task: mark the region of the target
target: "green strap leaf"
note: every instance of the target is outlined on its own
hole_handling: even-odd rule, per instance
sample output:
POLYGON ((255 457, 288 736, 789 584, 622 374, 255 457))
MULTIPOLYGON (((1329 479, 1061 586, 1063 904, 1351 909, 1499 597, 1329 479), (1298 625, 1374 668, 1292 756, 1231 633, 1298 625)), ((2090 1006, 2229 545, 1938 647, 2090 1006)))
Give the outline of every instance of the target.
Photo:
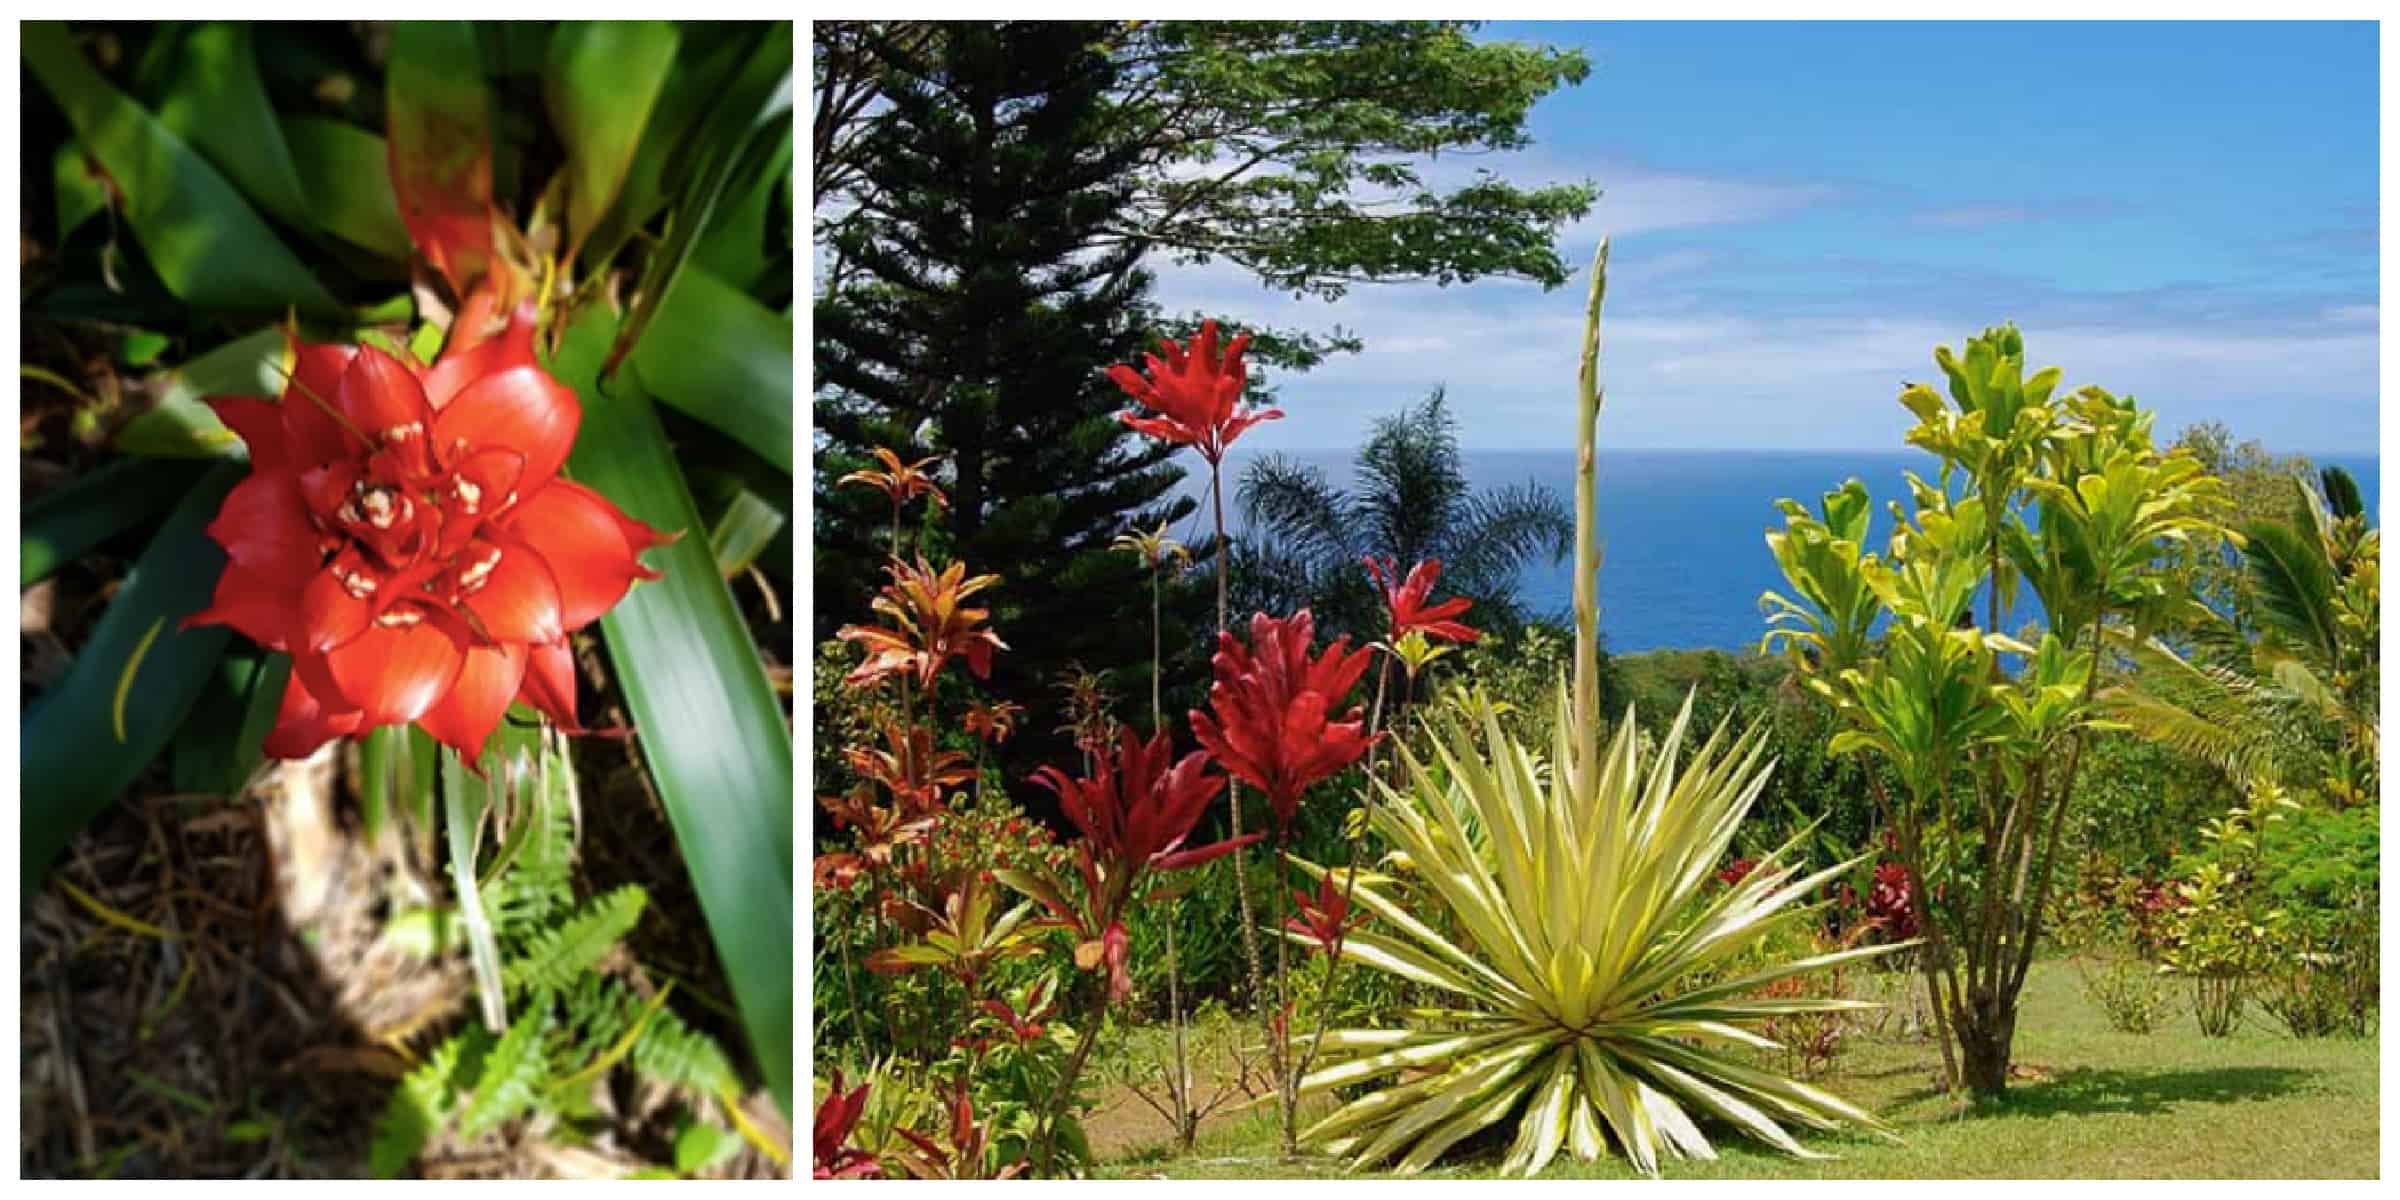
POLYGON ((73 836, 116 799, 157 756, 190 711, 232 635, 221 625, 180 629, 181 620, 208 605, 225 557, 203 531, 244 469, 228 463, 211 469, 183 500, 127 576, 64 679, 26 708, 19 728, 22 757, 21 880, 27 894, 40 887, 49 867, 73 836), (118 689, 129 663, 136 668, 119 710, 118 689), (134 664, 135 650, 147 637, 151 641, 134 664))
POLYGON ((385 139, 349 123, 320 117, 302 115, 285 117, 280 124, 319 227, 353 245, 389 259, 407 260, 411 247, 388 169, 389 158, 385 139))
POLYGON ((643 387, 672 406, 719 430, 788 475, 793 471, 793 329, 790 321, 703 270, 687 269, 635 350, 634 363, 643 387))
POLYGON ((646 263, 640 293, 627 316, 602 373, 611 374, 675 290, 701 234, 743 168, 772 158, 776 150, 772 139, 788 139, 792 101, 792 26, 779 21, 745 62, 678 161, 684 181, 667 240, 646 263))
POLYGON ((88 61, 60 22, 27 22, 23 27, 23 58, 27 68, 62 109, 81 140, 117 184, 125 203, 125 216, 159 278, 176 297, 197 308, 230 312, 280 314, 289 307, 324 319, 341 319, 343 308, 212 166, 158 119, 113 86, 88 61))
POLYGON ((754 1051, 774 1095, 788 1113, 791 1104, 793 896, 791 750, 789 726, 737 608, 700 531, 700 519, 649 399, 624 379, 602 394, 595 380, 616 328, 605 308, 593 305, 570 326, 552 371, 576 390, 584 406, 584 423, 569 465, 571 474, 653 527, 691 535, 648 556, 665 578, 639 585, 600 622, 614 669, 628 701, 643 751, 681 848, 754 1051))
POLYGON ((679 37, 671 22, 571 21, 563 23, 551 36, 544 81, 545 97, 552 121, 567 148, 569 261, 614 203, 624 183, 645 128, 675 58, 679 37))

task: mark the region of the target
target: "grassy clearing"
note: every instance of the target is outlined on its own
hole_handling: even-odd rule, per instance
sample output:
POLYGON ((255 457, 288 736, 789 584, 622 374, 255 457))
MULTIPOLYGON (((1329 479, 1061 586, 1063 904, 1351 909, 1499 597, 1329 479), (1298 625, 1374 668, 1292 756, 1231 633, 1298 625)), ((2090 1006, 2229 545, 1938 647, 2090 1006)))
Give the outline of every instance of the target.
MULTIPOLYGON (((1854 1038, 1833 1068, 1815 1081, 1882 1114, 1902 1136, 1897 1144, 1851 1136, 1803 1137, 1804 1144, 1834 1157, 1813 1161, 1793 1159, 1724 1134, 1716 1162, 1671 1162, 1663 1173, 1673 1178, 2153 1178, 2162 1177, 2373 1178, 2378 1170, 2378 1054, 2375 1040, 2293 1040, 2255 1011, 2232 1039, 2200 1037, 2187 1010, 2150 1035, 2119 1034, 2081 994, 2077 970, 2062 960, 2037 963, 2027 985, 2015 1058, 2037 1076, 2015 1084, 2006 1100, 1957 1117, 1931 1088, 1939 1058, 1930 1041, 1854 1038)), ((1167 1156, 1163 1123, 1148 1126, 1148 1140, 1105 1160, 1097 1173, 1110 1177, 1279 1178, 1347 1175, 1338 1160, 1279 1158, 1271 1102, 1228 1116, 1204 1131, 1191 1158, 1167 1156)), ((1495 1174, 1504 1145, 1412 1177, 1489 1178, 1495 1174)), ((1621 1178, 1635 1173, 1613 1156, 1591 1165, 1562 1158, 1543 1178, 1621 1178)))

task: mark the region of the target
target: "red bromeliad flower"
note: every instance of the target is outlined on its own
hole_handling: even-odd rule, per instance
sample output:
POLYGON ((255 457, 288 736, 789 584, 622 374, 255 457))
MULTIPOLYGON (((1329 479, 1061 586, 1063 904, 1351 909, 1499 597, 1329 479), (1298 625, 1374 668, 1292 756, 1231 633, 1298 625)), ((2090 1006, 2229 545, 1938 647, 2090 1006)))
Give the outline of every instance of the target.
POLYGON ((1172 744, 1163 730, 1145 743, 1129 729, 1122 729, 1114 758, 1100 754, 1091 777, 1075 780, 1054 767, 1040 767, 1032 780, 1057 794, 1063 812, 1081 833, 1075 848, 1085 887, 1085 911, 1066 910, 1056 889, 1041 901, 1084 939, 1076 957, 1085 970, 1106 966, 1112 1003, 1130 994, 1131 980, 1125 964, 1127 943, 1122 919, 1143 873, 1194 867, 1259 841, 1258 833, 1198 847, 1183 847, 1207 806, 1225 784, 1224 776, 1206 774, 1207 755, 1196 751, 1169 766, 1172 744))
POLYGON ((1391 618, 1390 638, 1396 640, 1411 630, 1421 631, 1428 637, 1447 641, 1471 643, 1480 639, 1480 632, 1453 619, 1471 607, 1471 601, 1459 596, 1428 607, 1426 603, 1442 569, 1438 559, 1425 559, 1416 564, 1403 582, 1395 583, 1398 577, 1396 563, 1389 557, 1379 560, 1370 554, 1363 559, 1379 589, 1383 591, 1391 618))
POLYGON ((599 493, 559 477, 581 419, 577 397, 538 366, 533 354, 534 310, 528 302, 495 338, 461 321, 440 361, 427 369, 374 348, 292 342, 293 368, 279 404, 251 397, 211 397, 207 403, 249 447, 252 473, 234 488, 208 531, 229 557, 210 606, 184 623, 229 625, 265 647, 290 654, 295 665, 264 752, 278 758, 303 757, 331 738, 413 721, 472 760, 513 699, 527 702, 576 732, 573 660, 566 637, 617 604, 635 580, 659 578, 637 555, 673 539, 631 519, 599 493))
POLYGON ((1756 860, 1745 858, 1737 858, 1729 863, 1716 874, 1716 879, 1729 886, 1740 884, 1757 866, 1756 860))
POLYGON ((1145 354, 1146 377, 1123 364, 1110 367, 1109 375, 1128 395, 1160 416, 1144 417, 1126 411, 1118 417, 1127 427, 1170 443, 1194 446, 1212 466, 1219 463, 1230 444, 1252 424, 1282 417, 1280 409, 1270 408, 1242 412, 1239 405, 1249 378, 1242 356, 1250 336, 1237 335, 1219 356, 1217 323, 1209 319, 1187 349, 1164 339, 1160 344, 1166 360, 1145 354))
POLYGON ((1346 699, 1372 658, 1368 647, 1347 653, 1348 637, 1337 638, 1319 657, 1309 658, 1314 631, 1312 614, 1306 609, 1280 621, 1260 612, 1252 617, 1250 647, 1221 632, 1210 699, 1216 716, 1195 709, 1188 714, 1196 737, 1225 770, 1267 792, 1279 829, 1289 830, 1305 789, 1357 761, 1375 739, 1366 732, 1361 710, 1355 705, 1339 721, 1328 718, 1335 705, 1346 699))
POLYGON ((845 1093, 843 1073, 837 1069, 826 1097, 814 1114, 812 1137, 813 1179, 853 1179, 878 1177, 881 1169, 873 1155, 847 1144, 864 1111, 869 1085, 863 1082, 855 1090, 845 1093))
POLYGON ((1285 928, 1294 934, 1309 940, 1325 954, 1337 954, 1346 935, 1367 920, 1368 914, 1361 912, 1354 916, 1343 886, 1329 872, 1321 879, 1315 896, 1297 889, 1293 891, 1298 915, 1287 919, 1285 928))

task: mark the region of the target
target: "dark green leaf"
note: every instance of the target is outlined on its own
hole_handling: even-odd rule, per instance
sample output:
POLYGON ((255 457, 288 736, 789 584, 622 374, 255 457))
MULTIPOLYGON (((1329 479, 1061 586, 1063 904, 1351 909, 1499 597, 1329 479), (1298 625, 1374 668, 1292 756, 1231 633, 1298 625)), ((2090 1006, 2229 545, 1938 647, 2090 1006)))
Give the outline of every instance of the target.
POLYGON ((70 139, 57 150, 53 163, 53 171, 57 220, 57 240, 63 244, 83 223, 101 212, 109 202, 107 185, 77 141, 70 139))
POLYGON ((232 635, 222 625, 180 630, 177 623, 207 605, 224 562, 222 551, 203 531, 244 469, 228 463, 214 468, 192 489, 124 580, 64 680, 28 705, 21 722, 22 765, 21 886, 29 893, 40 886, 51 863, 74 835, 111 803, 153 761, 185 718, 232 635))
MULTIPOLYGON (((785 1112, 791 1107, 793 899, 791 748, 788 724, 740 614, 702 536, 690 536, 649 556, 664 579, 639 585, 600 622, 608 651, 632 714, 642 749, 684 857, 760 1067, 785 1112)), ((609 497, 630 515, 663 530, 699 533, 699 517, 648 398, 622 378, 604 395, 594 382, 615 330, 606 309, 593 305, 571 327, 552 371, 577 391, 586 415, 569 467, 575 478, 609 497)))
POLYGON ((683 181, 668 238, 645 264, 640 291, 627 316, 602 374, 610 373, 668 300, 714 210, 725 199, 730 181, 741 176, 744 165, 770 160, 775 151, 770 138, 789 138, 792 101, 792 27, 779 21, 750 56, 676 161, 683 181))
POLYGON ((175 736, 172 753, 172 780, 178 793, 236 796, 262 760, 261 747, 277 716, 292 664, 286 654, 239 648, 226 654, 213 672, 194 711, 175 736))
POLYGON ((156 110, 159 122, 209 160, 261 210, 297 229, 311 228, 310 204, 259 75, 247 23, 214 22, 199 26, 177 40, 166 77, 170 83, 156 110))
POLYGON ((634 362, 643 387, 663 401, 721 431, 788 474, 793 470, 793 333, 790 321, 700 269, 688 270, 635 349, 634 362))
POLYGON ((24 61, 120 189, 128 222, 162 282, 175 296, 200 309, 278 314, 288 308, 335 320, 342 308, 220 174, 157 119, 111 85, 92 66, 59 22, 27 22, 22 28, 24 61))
POLYGON ((30 586, 106 539, 168 508, 185 495, 203 472, 197 465, 147 463, 119 459, 43 494, 26 505, 21 523, 20 554, 20 585, 30 586))
POLYGON ((794 154, 790 137, 771 142, 772 149, 762 163, 745 164, 759 168, 734 180, 731 194, 703 235, 694 255, 694 264, 745 292, 757 286, 771 265, 768 244, 768 221, 779 193, 787 188, 794 154))

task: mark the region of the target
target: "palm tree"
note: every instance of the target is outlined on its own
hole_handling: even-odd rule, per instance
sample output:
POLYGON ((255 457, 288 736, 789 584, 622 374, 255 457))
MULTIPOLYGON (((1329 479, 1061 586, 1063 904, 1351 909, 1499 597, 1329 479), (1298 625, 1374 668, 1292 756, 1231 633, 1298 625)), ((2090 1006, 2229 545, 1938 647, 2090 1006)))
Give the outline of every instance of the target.
POLYGON ((1356 456, 1353 486, 1347 491, 1334 487, 1323 470, 1270 454, 1245 470, 1236 493, 1246 528, 1232 556, 1240 611, 1288 612, 1305 605, 1316 610, 1318 629, 1369 641, 1384 635, 1379 599, 1360 560, 1366 555, 1390 556, 1403 571, 1424 558, 1442 561, 1442 592, 1475 600, 1474 623, 1490 629, 1521 625, 1527 614, 1514 593, 1518 572, 1539 553, 1558 563, 1570 552, 1575 529, 1572 516, 1559 496, 1532 480, 1510 487, 1470 490, 1443 390, 1437 387, 1422 403, 1378 420, 1356 456))
POLYGON ((2337 466, 2322 472, 2322 496, 2297 475, 2291 478, 2296 501, 2289 519, 2252 521, 2243 530, 2243 580, 2257 637, 2247 638, 2229 614, 2203 609, 2186 632, 2186 652, 2154 638, 2133 650, 2139 675, 2115 697, 2112 709, 2137 735, 2207 760, 2237 777, 2262 776, 2321 788, 2338 803, 2357 803, 2376 796, 2379 741, 2379 531, 2369 528, 2355 481, 2337 466))

